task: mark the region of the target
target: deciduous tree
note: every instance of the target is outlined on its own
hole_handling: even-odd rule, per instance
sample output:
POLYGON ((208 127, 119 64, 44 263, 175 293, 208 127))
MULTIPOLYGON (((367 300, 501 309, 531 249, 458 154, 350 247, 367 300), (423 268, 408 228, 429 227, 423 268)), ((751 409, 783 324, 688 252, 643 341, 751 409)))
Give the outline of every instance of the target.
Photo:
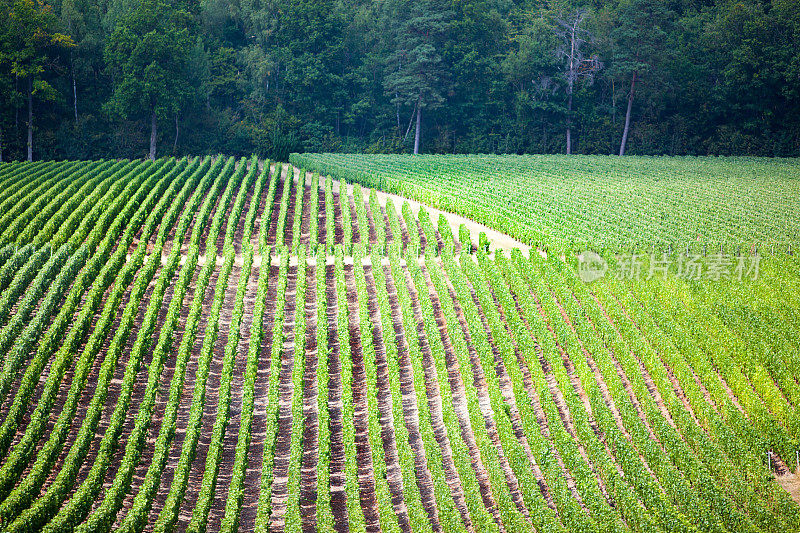
POLYGON ((568 14, 556 17, 557 28, 556 33, 561 42, 556 51, 556 55, 564 63, 563 74, 567 96, 566 143, 566 154, 572 154, 572 140, 571 136, 572 126, 573 96, 575 84, 581 80, 585 80, 591 83, 595 75, 602 67, 597 55, 589 55, 586 47, 593 43, 593 36, 585 27, 586 22, 589 12, 582 8, 568 14))
POLYGON ((615 54, 613 58, 614 72, 630 79, 630 88, 628 93, 625 123, 620 146, 619 155, 624 156, 630 128, 633 104, 638 84, 646 77, 655 78, 661 74, 659 70, 667 50, 667 33, 673 14, 662 0, 629 0, 619 8, 618 23, 612 32, 612 37, 615 41, 615 54))
POLYGON ((105 108, 110 115, 127 119, 148 119, 150 126, 149 158, 156 159, 157 130, 158 119, 176 118, 185 103, 189 100, 193 89, 190 59, 196 43, 193 34, 195 23, 194 6, 188 2, 171 2, 164 0, 142 0, 133 10, 119 19, 106 45, 105 56, 112 77, 113 93, 105 108))
MULTIPOLYGON (((27 104, 27 161, 33 160, 33 108, 34 98, 47 101, 56 100, 59 95, 46 78, 58 70, 58 52, 75 45, 69 36, 58 31, 58 20, 49 5, 31 0, 5 0, 0 3, 0 74, 6 78, 3 84, 8 92, 3 91, 11 105, 19 104, 18 83, 11 89, 9 78, 17 80, 22 83, 24 97, 27 104)), ((2 142, 0 142, 0 154, 2 151, 2 142)))

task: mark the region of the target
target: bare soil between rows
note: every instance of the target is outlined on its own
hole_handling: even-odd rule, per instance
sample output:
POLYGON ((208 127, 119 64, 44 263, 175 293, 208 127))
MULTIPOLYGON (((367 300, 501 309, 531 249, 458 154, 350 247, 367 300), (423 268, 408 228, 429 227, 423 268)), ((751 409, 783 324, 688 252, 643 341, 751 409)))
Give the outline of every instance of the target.
MULTIPOLYGON (((634 445, 615 401, 629 400, 654 446, 663 448, 634 389, 640 377, 626 374, 620 354, 610 353, 610 375, 580 341, 573 347, 547 323, 557 353, 545 355, 536 341, 536 354, 523 354, 510 322, 517 312, 531 331, 514 292, 515 308, 504 309, 490 284, 490 292, 515 353, 502 355, 481 303, 470 281, 471 302, 462 302, 440 259, 419 258, 420 276, 415 277, 403 259, 397 280, 385 260, 376 272, 368 257, 360 265, 346 252, 343 289, 338 288, 332 250, 325 248, 329 235, 334 245, 360 244, 376 253, 382 235, 406 249, 417 234, 423 251, 460 251, 460 242, 446 243, 435 224, 442 213, 457 237, 459 224, 467 225, 475 242, 480 231, 488 236, 492 249, 533 251, 523 243, 463 217, 427 207, 435 227, 427 236, 418 221, 404 218, 400 209, 405 201, 416 216, 423 204, 376 190, 380 210, 370 201, 366 188, 362 199, 333 180, 331 197, 325 198, 325 180, 312 192, 310 173, 302 190, 297 190, 297 169, 289 169, 296 178, 280 179, 269 203, 265 185, 249 244, 243 232, 252 191, 238 220, 229 220, 236 191, 228 205, 215 207, 228 215, 216 240, 207 243, 210 221, 202 228, 200 258, 188 286, 165 363, 145 443, 114 526, 119 526, 130 509, 156 454, 155 445, 166 412, 169 387, 176 372, 178 346, 186 333, 191 302, 203 301, 185 373, 174 432, 144 530, 150 531, 167 501, 186 438, 204 338, 215 337, 201 410, 199 432, 175 529, 183 532, 193 519, 203 485, 218 405, 224 356, 233 320, 241 320, 231 379, 231 402, 206 525, 208 531, 219 531, 227 509, 242 415, 246 365, 252 324, 262 324, 252 420, 240 498, 239 531, 255 531, 261 505, 268 502, 267 530, 288 531, 297 508, 303 532, 315 531, 322 516, 332 517, 336 533, 349 532, 348 504, 360 506, 367 531, 380 531, 383 523, 397 524, 404 533, 413 528, 403 492, 415 489, 432 531, 444 530, 427 450, 435 449, 450 501, 464 530, 475 532, 468 500, 491 518, 499 531, 506 531, 495 494, 507 490, 517 511, 531 522, 520 484, 506 454, 512 444, 522 448, 546 504, 556 511, 552 489, 534 458, 517 402, 530 401, 543 439, 552 441, 553 424, 563 424, 581 458, 596 475, 595 467, 582 445, 565 395, 574 393, 586 408, 590 423, 617 472, 623 473, 592 415, 586 385, 596 388, 622 435, 627 439, 656 485, 661 482, 634 445), (224 263, 223 246, 228 224, 233 224, 234 266, 225 282, 219 324, 210 324, 215 290, 224 263), (297 250, 291 250, 285 295, 278 302, 279 255, 295 243, 309 251, 305 279, 298 279, 297 250), (328 465, 329 510, 320 511, 318 467, 324 457, 328 465), (265 448, 274 452, 272 481, 265 490, 261 481, 265 448), (239 279, 249 273, 241 319, 233 315, 239 279), (263 316, 254 316, 259 276, 268 276, 263 316), (584 357, 595 383, 582 383, 574 365, 576 353, 584 357), (205 263, 214 257, 217 261, 208 285, 199 291, 197 278, 205 263), (485 368, 473 336, 484 335, 494 366, 485 368), (485 451, 497 459, 502 474, 499 487, 487 468, 485 451), (540 365, 548 387, 536 390, 528 364, 540 365), (524 383, 521 396, 511 381, 510 364, 519 364, 524 383), (507 415, 513 432, 509 441, 502 440, 496 420, 507 415), (248 244, 256 251, 252 272, 241 271, 248 244), (624 391, 613 396, 608 386, 616 371, 624 391), (392 398, 392 368, 397 369, 400 397, 392 398), (326 352, 317 352, 317 330, 327 337, 326 352), (463 475, 469 475, 476 494, 464 494, 463 475), (349 459, 358 475, 355 485, 348 485, 349 459), (496 408, 489 390, 498 382, 501 391, 496 408), (340 335, 346 335, 349 358, 343 362, 340 335), (273 342, 280 342, 279 360, 269 360, 273 342), (413 477, 404 479, 401 464, 413 464, 413 477), (297 320, 305 321, 305 336, 295 338, 297 320), (390 198, 399 218, 394 222, 386 208, 390 198), (277 387, 277 403, 270 405, 270 383, 277 387), (395 431, 403 424, 408 442, 399 441, 395 431), (558 413, 548 422, 541 402, 558 413), (447 291, 431 276, 433 268, 443 277, 447 291), (415 367, 424 385, 422 394, 415 387, 415 367), (412 341, 421 360, 413 362, 408 343, 412 341), (366 301, 359 301, 360 282, 366 283, 366 301), (413 463, 401 463, 402 451, 408 449, 413 463), (327 262, 318 264, 312 254, 319 249, 327 262), (305 284, 305 301, 297 300, 299 284, 305 284), (389 506, 378 499, 388 486, 389 506), (383 456, 385 474, 372 461, 383 456), (343 212, 348 213, 351 227, 345 233, 343 212), (559 384, 556 375, 566 372, 569 382, 559 384), (321 374, 328 376, 321 403, 321 374), (390 316, 380 307, 388 294, 390 316), (409 308, 417 329, 408 330, 409 308), (457 462, 454 449, 465 455, 466 463, 457 462), (302 390, 293 379, 302 369, 302 390), (478 399, 479 411, 470 408, 471 397, 478 399), (260 236, 271 251, 257 248, 260 236), (342 316, 348 331, 337 330, 342 316), (266 435, 271 423, 277 428, 273 436, 266 435), (423 320, 433 314, 429 331, 423 320), (284 318, 274 331, 279 310, 284 318), (361 323, 365 309, 370 324, 361 323), (284 219, 279 221, 285 193, 284 219), (323 432, 330 442, 319 442, 323 432)), ((132 332, 120 355, 94 435, 65 499, 84 482, 98 457, 100 444, 121 394, 122 378, 156 284, 151 283, 139 303, 132 332)), ((53 485, 79 432, 97 388, 98 372, 131 294, 128 288, 78 401, 76 413, 50 476, 43 482, 42 493, 53 485)), ((144 395, 153 349, 145 352, 111 464, 91 510, 96 510, 115 478, 144 395)), ((180 267, 169 279, 150 342, 151 346, 168 320, 167 311, 175 292, 180 267)), ((530 293, 544 316, 543 298, 576 337, 578 332, 555 293, 530 293)), ((662 396, 638 354, 632 354, 659 412, 675 428, 662 396)), ((589 512, 564 457, 553 447, 556 469, 565 479, 570 495, 589 512)), ((74 370, 68 369, 52 410, 45 439, 65 405, 74 370)), ((782 473, 775 480, 800 505, 800 474, 782 473)), ((163 255, 154 279, 158 279, 176 237, 174 226, 167 236, 165 251, 148 249, 163 255)), ((694 417, 681 385, 667 368, 677 396, 694 417)), ((181 266, 187 257, 194 220, 183 237, 181 266)), ((29 420, 27 412, 11 444, 16 446, 29 420)), ((586 304, 596 304, 617 332, 616 326, 596 297, 586 304)), ((611 507, 616 505, 598 476, 599 488, 611 507)), ((103 308, 99 308, 85 337, 93 333, 103 308)), ((733 403, 740 408, 733 392, 722 382, 733 403)), ((0 406, 0 417, 8 411, 8 400, 0 406)), ((43 390, 39 383, 30 411, 43 390)), ((22 478, 28 475, 33 460, 24 468, 22 478)), ((711 397, 695 376, 704 395, 711 397)))

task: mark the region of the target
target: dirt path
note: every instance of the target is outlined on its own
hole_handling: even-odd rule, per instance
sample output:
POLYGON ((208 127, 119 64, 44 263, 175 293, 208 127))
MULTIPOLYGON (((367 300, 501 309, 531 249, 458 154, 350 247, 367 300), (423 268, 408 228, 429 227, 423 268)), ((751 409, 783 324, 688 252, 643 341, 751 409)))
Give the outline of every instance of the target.
POLYGON ((338 192, 332 193, 333 201, 333 206, 329 206, 334 210, 334 244, 343 244, 344 236, 344 225, 342 211, 341 198, 338 192))
MULTIPOLYGON (((484 231, 489 241, 492 249, 510 250, 517 247, 526 254, 530 253, 531 247, 500 232, 456 214, 444 212, 429 206, 425 206, 435 227, 439 216, 443 214, 450 225, 454 236, 459 236, 459 225, 464 224, 470 231, 473 244, 477 246, 479 233, 484 231)), ((405 202, 408 202, 412 212, 416 217, 422 204, 416 201, 381 191, 375 190, 380 204, 385 207, 387 197, 391 199, 398 208, 405 202)), ((339 192, 341 185, 338 180, 332 180, 332 187, 335 193, 339 192)), ((364 188, 365 201, 368 201, 368 189, 364 188)), ((352 194, 352 185, 348 184, 347 188, 352 194)))
POLYGON ((318 212, 317 219, 318 235, 311 235, 311 241, 312 243, 316 242, 320 246, 325 245, 327 238, 327 232, 333 230, 333 228, 328 228, 327 223, 326 208, 328 207, 333 208, 333 206, 327 206, 326 203, 324 185, 324 181, 321 181, 321 187, 319 191, 317 200, 318 204, 318 212))
POLYGON ((398 218, 401 234, 399 237, 402 243, 402 250, 404 255, 410 242, 410 238, 409 229, 407 226, 405 218, 402 215, 401 206, 398 206, 393 202, 397 211, 398 218))
POLYGON ((792 499, 800 505, 800 475, 791 473, 787 473, 787 474, 776 476, 776 480, 779 485, 788 492, 792 499))
MULTIPOLYGON (((447 285, 449 296, 467 346, 476 394, 489 438, 497 450, 499 460, 514 504, 527 521, 531 522, 530 513, 525 504, 518 479, 510 465, 500 438, 495 417, 503 414, 496 415, 492 407, 485 373, 478 354, 473 343, 471 332, 454 287, 445 270, 442 268, 442 275, 447 285)), ((512 426, 515 435, 526 454, 531 469, 542 475, 523 430, 519 413, 513 394, 510 398, 506 398, 506 404, 511 414, 512 426)), ((495 346, 493 346, 497 372, 503 385, 503 377, 508 378, 495 346)), ((546 485, 543 478, 537 478, 540 488, 546 485)), ((507 392, 510 383, 502 388, 507 392)), ((477 295, 473 292, 473 299, 477 302, 477 295)), ((491 343, 490 331, 486 331, 488 337, 491 343)), ((543 495, 549 496, 549 489, 543 495)), ((478 305, 479 315, 481 310, 478 305)))
POLYGON ((355 205, 356 198, 349 192, 345 196, 342 208, 349 210, 351 227, 351 243, 358 243, 365 242, 365 248, 369 241, 368 236, 362 236, 359 228, 357 212, 355 205))
POLYGON ((422 358, 428 403, 435 438, 441 450, 443 466, 447 484, 450 489, 455 505, 460 514, 466 530, 471 533, 475 532, 474 526, 468 510, 460 477, 453 458, 453 453, 446 425, 444 424, 440 386, 432 351, 424 327, 424 320, 420 304, 420 295, 417 291, 412 276, 404 265, 405 282, 411 298, 413 312, 418 325, 417 332, 422 358))
POLYGON ((392 316, 392 320, 398 352, 398 360, 400 387, 402 396, 404 419, 409 435, 409 440, 414 456, 415 473, 423 507, 434 532, 441 532, 442 528, 439 519, 437 505, 434 492, 434 483, 431 475, 420 429, 419 414, 414 384, 414 377, 412 364, 410 359, 409 348, 404 328, 400 302, 390 268, 384 265, 384 273, 392 316))
POLYGON ((317 477, 317 465, 319 457, 319 422, 317 372, 318 357, 317 350, 317 333, 316 268, 325 268, 324 264, 306 268, 306 290, 305 315, 306 325, 305 348, 305 360, 303 380, 303 423, 302 450, 299 505, 302 529, 304 533, 312 533, 316 531, 317 477))
POLYGON ((298 268, 290 265, 287 273, 288 281, 285 297, 286 307, 280 363, 278 389, 278 423, 274 455, 273 480, 271 490, 271 513, 269 521, 270 531, 283 531, 285 527, 285 517, 290 496, 288 492, 288 477, 291 455, 292 424, 300 422, 293 420, 293 402, 294 386, 292 379, 295 362, 295 321, 305 319, 302 315, 298 317, 298 306, 302 311, 305 302, 297 302, 298 268))
POLYGON ((403 481, 394 429, 395 421, 393 411, 393 402, 389 379, 387 356, 381 323, 381 318, 375 281, 371 267, 364 267, 364 272, 368 297, 367 306, 372 326, 372 339, 375 355, 377 399, 380 416, 381 435, 386 462, 387 478, 393 506, 401 531, 407 533, 411 531, 411 526, 408 511, 404 497, 403 481))
POLYGON ((436 292, 425 264, 421 266, 427 285, 428 295, 431 301, 437 327, 443 344, 449 384, 451 389, 453 406, 461 431, 461 435, 467 447, 471 462, 477 478, 483 503, 487 510, 493 517, 501 533, 505 531, 498 507, 492 491, 488 472, 483 463, 480 450, 477 443, 470 419, 464 383, 461 376, 460 366, 451 341, 439 296, 436 292))
POLYGON ((277 179, 274 198, 270 213, 270 219, 264 222, 268 224, 267 237, 266 241, 268 245, 273 246, 277 243, 277 229, 280 210, 280 205, 285 185, 284 180, 279 177, 277 179))
POLYGON ((306 183, 303 191, 302 200, 302 209, 299 241, 301 245, 307 246, 316 240, 317 236, 312 237, 310 233, 311 211, 310 199, 311 197, 310 178, 306 183))
MULTIPOLYGON (((199 353, 203 340, 207 317, 201 316, 192 350, 187 366, 181 398, 179 402, 180 406, 177 413, 175 433, 168 457, 162 474, 159 488, 153 500, 148 522, 144 531, 151 531, 157 517, 163 508, 166 500, 180 455, 186 431, 198 364, 198 358, 194 355, 199 353)), ((213 294, 219 274, 218 268, 212 275, 209 284, 203 294, 197 294, 197 282, 200 269, 196 269, 195 275, 187 291, 187 304, 182 307, 177 333, 174 341, 179 344, 183 336, 192 301, 196 298, 203 298, 203 306, 211 306, 213 302, 213 294)), ((173 349, 178 346, 174 344, 173 349)))
MULTIPOLYGON (((89 405, 96 392, 96 382, 98 377, 102 359, 106 356, 110 340, 107 338, 89 374, 86 386, 81 394, 69 432, 62 449, 41 489, 42 494, 49 488, 62 468, 70 449, 75 441, 86 414, 89 405)), ((47 428, 41 440, 37 443, 37 453, 45 443, 62 412, 70 387, 62 386, 59 391, 48 421, 47 428)), ((111 404, 111 411, 115 403, 121 381, 121 377, 129 355, 134 336, 138 332, 138 328, 135 324, 126 349, 120 356, 115 375, 119 374, 120 378, 118 382, 112 380, 106 401, 113 400, 111 404)), ((101 435, 96 435, 88 454, 91 458, 96 452, 110 416, 110 412, 104 411, 100 418, 96 432, 101 435)), ((74 375, 74 364, 64 374, 64 383, 72 383, 74 375)), ((122 304, 117 311, 118 316, 114 322, 113 326, 118 326, 124 306, 122 304)), ((132 286, 129 286, 123 299, 124 305, 128 304, 132 286)), ((104 295, 101 310, 105 307, 107 299, 113 289, 109 288, 104 295)), ((21 479, 25 478, 36 460, 28 464, 21 479)), ((97 313, 92 322, 90 332, 94 329, 101 313, 97 313)), ((21 424, 14 441, 21 437, 25 429, 21 424)), ((26 427, 29 420, 30 412, 26 414, 23 420, 26 427)), ((148 301, 152 290, 148 290, 143 298, 148 301)), ((82 353, 85 348, 85 342, 77 352, 82 353)), ((142 309, 139 318, 144 318, 142 309)))
POLYGON ((381 212, 379 217, 383 222, 385 226, 385 232, 387 244, 399 240, 401 236, 393 234, 390 224, 388 216, 385 205, 381 207, 381 212))
MULTIPOLYGON (((219 387, 225 347, 232 318, 233 309, 239 278, 241 274, 241 265, 234 264, 225 290, 224 301, 219 317, 218 334, 214 345, 212 358, 206 383, 206 391, 201 422, 201 429, 194 457, 188 478, 185 495, 182 502, 175 527, 176 531, 184 531, 188 525, 202 484, 207 454, 210 444, 212 430, 216 416, 219 387)), ((222 249, 234 202, 233 199, 238 195, 239 185, 234 190, 225 212, 225 221, 221 226, 216 245, 219 253, 222 249)), ((212 310, 213 289, 208 307, 204 307, 203 319, 208 324, 206 315, 212 310)), ((198 359, 202 344, 196 353, 193 350, 192 359, 198 359)), ((222 265, 218 263, 215 274, 217 277, 222 265)), ((210 288, 217 285, 209 283, 210 288)))
MULTIPOLYGON (((624 424, 622 417, 599 369, 591 356, 588 356, 587 363, 594 376, 595 381, 606 406, 611 413, 617 428, 637 454, 641 463, 645 468, 652 480, 663 490, 659 478, 652 470, 641 452, 635 445, 632 437, 624 424)), ((546 326, 551 332, 558 348, 566 371, 574 388, 581 391, 583 397, 588 398, 580 379, 576 374, 572 361, 563 344, 564 340, 558 338, 550 323, 546 326)), ((560 317, 565 320, 565 312, 553 294, 551 293, 543 296, 549 298, 553 298, 561 313, 560 317)), ((541 304, 541 295, 534 295, 544 317, 545 312, 541 304)), ((587 353, 581 344, 580 348, 586 357, 587 353)))
MULTIPOLYGON (((146 440, 137 465, 133 473, 130 487, 126 494, 116 521, 114 528, 118 527, 125 516, 132 506, 134 498, 139 491, 149 468, 155 451, 155 444, 160 431, 167 406, 168 393, 157 396, 152 416, 152 420, 148 427, 146 440)), ((173 332, 171 356, 166 358, 161 376, 160 391, 168 391, 175 375, 176 355, 184 330, 187 313, 194 295, 193 283, 200 269, 195 267, 190 285, 183 297, 182 312, 173 332)), ((182 263, 180 267, 176 269, 171 280, 163 301, 154 335, 156 339, 167 319, 167 313, 175 292, 176 284, 186 263, 182 263)), ((187 227, 185 233, 181 237, 181 250, 188 252, 188 245, 196 223, 198 213, 194 212, 191 223, 187 227)), ((163 249, 172 249, 175 245, 177 224, 171 229, 169 238, 163 249)), ((204 226, 203 231, 211 227, 210 218, 204 226)), ((198 205, 201 205, 209 191, 206 192, 198 205)))
POLYGON ((289 181, 288 184, 290 186, 288 200, 288 205, 286 213, 285 223, 283 229, 283 235, 282 239, 279 238, 286 247, 291 247, 293 243, 294 233, 293 235, 295 212, 297 208, 302 209, 303 205, 297 206, 297 181, 289 181))
POLYGON ((369 229, 369 239, 370 249, 374 249, 374 248, 378 242, 378 224, 382 224, 384 222, 379 218, 376 219, 370 207, 368 200, 369 196, 364 196, 364 208, 369 229))
POLYGON ((277 294, 278 278, 280 270, 279 266, 271 265, 263 267, 269 269, 269 276, 266 307, 262 323, 261 357, 259 362, 255 385, 254 411, 250 434, 251 438, 248 453, 248 462, 243 483, 242 506, 240 517, 240 531, 254 531, 257 513, 261 480, 263 451, 266 437, 266 426, 268 395, 270 374, 274 369, 270 360, 270 349, 273 339, 273 329, 277 307, 277 294))
POLYGON ((345 533, 349 531, 346 488, 344 430, 342 390, 342 375, 339 340, 337 325, 337 317, 339 310, 336 288, 335 269, 334 265, 326 265, 327 328, 329 353, 328 358, 329 388, 329 408, 330 444, 331 456, 329 465, 330 473, 331 508, 334 519, 334 530, 338 533, 345 533))
POLYGON ((369 426, 369 415, 368 411, 366 375, 359 323, 359 306, 353 269, 353 265, 349 265, 344 268, 347 289, 348 328, 350 339, 351 356, 353 364, 352 377, 352 398, 354 409, 355 442, 358 465, 359 495, 367 532, 377 532, 381 531, 379 516, 371 448, 368 436, 369 426))

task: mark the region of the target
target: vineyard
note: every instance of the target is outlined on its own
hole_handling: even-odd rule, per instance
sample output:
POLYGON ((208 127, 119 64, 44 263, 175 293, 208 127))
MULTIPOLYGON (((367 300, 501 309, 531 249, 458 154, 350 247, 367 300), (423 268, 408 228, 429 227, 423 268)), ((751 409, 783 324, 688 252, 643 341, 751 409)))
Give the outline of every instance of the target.
MULTIPOLYGON (((441 172, 437 187, 425 188, 431 169, 407 174, 399 160, 385 158, 386 178, 363 157, 348 171, 339 156, 292 156, 311 170, 247 158, 204 157, 143 161, 0 163, 0 530, 7 532, 300 532, 525 532, 800 532, 800 453, 800 262, 794 254, 774 253, 760 261, 758 275, 698 280, 675 276, 606 276, 588 285, 579 277, 574 258, 531 249, 547 231, 556 239, 596 236, 605 226, 585 223, 592 210, 563 189, 537 211, 528 210, 553 179, 522 201, 530 182, 510 179, 503 189, 490 172, 504 172, 492 158, 475 157, 472 175, 460 185, 441 172), (366 186, 380 187, 483 222, 486 228, 366 186), (521 241, 510 247, 493 238, 517 209, 527 214, 507 232, 521 241)), ((796 187, 789 176, 781 185, 728 183, 739 199, 751 198, 748 210, 726 200, 724 211, 708 203, 724 194, 706 183, 666 199, 678 217, 658 226, 659 236, 674 238, 679 224, 695 222, 712 235, 791 244, 797 237, 796 187), (688 212, 689 194, 707 211, 688 212), (783 196, 764 198, 771 186, 783 196)), ((642 194, 614 216, 633 220, 652 199, 642 194)), ((598 170, 594 201, 602 201, 608 170, 598 170)), ((744 167, 755 182, 770 164, 757 162, 744 167)), ((623 240, 645 230, 643 226, 614 226, 623 240)), ((789 172, 792 163, 776 161, 774 171, 789 172)), ((723 162, 718 173, 729 175, 735 165, 723 162)), ((664 171, 657 158, 648 173, 664 171)), ((630 188, 607 200, 612 207, 630 188)))
POLYGON ((601 156, 526 155, 483 155, 423 156, 413 159, 392 155, 317 154, 292 154, 291 161, 297 166, 388 191, 476 220, 494 228, 501 228, 522 242, 557 250, 593 247, 615 250, 696 246, 698 250, 726 248, 731 250, 748 249, 754 245, 771 250, 799 249, 800 241, 800 165, 796 159, 693 157, 633 157, 618 159, 601 156))

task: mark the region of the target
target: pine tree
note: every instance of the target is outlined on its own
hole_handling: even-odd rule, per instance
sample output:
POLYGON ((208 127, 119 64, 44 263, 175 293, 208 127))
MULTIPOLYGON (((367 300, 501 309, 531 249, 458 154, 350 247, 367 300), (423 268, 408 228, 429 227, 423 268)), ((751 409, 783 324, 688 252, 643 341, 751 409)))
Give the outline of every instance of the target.
POLYGON ((419 0, 421 1, 402 2, 398 5, 396 22, 391 29, 394 45, 394 51, 388 58, 386 64, 388 72, 384 80, 385 92, 392 97, 392 103, 413 106, 416 119, 414 154, 418 154, 421 138, 423 110, 432 110, 444 105, 449 78, 449 69, 443 62, 441 53, 453 16, 446 0, 419 0))

